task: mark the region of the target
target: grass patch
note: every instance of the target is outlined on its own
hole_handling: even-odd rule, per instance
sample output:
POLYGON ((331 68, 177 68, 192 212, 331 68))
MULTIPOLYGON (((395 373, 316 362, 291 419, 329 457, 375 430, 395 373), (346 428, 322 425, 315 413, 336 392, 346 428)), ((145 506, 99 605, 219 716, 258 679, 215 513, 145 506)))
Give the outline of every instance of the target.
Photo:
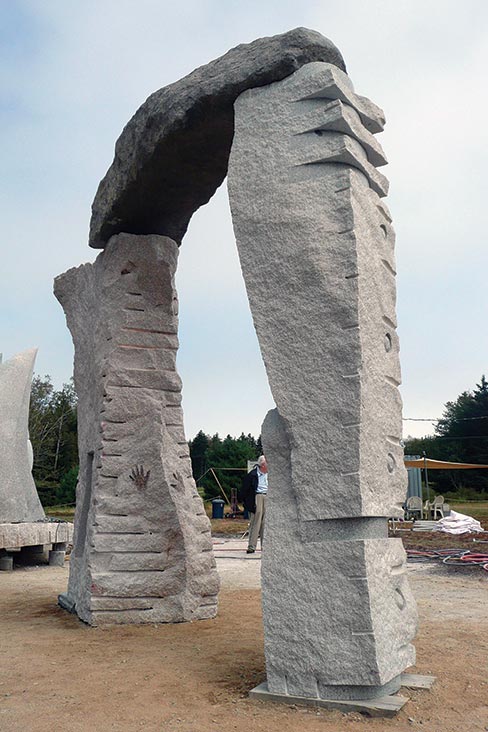
POLYGON ((75 512, 75 507, 65 508, 59 509, 55 507, 51 509, 48 507, 44 509, 47 517, 65 520, 69 521, 73 521, 75 512))
MULTIPOLYGON (((248 529, 248 520, 238 519, 210 519, 213 536, 226 536, 241 535, 248 529)), ((75 509, 71 508, 57 509, 54 507, 53 509, 47 508, 45 509, 47 517, 71 521, 73 521, 75 509)), ((211 503, 207 509, 207 515, 211 518, 211 503)))
POLYGON ((449 504, 452 510, 472 517, 482 522, 483 519, 488 520, 488 501, 471 501, 455 502, 451 500, 449 504))
POLYGON ((244 534, 248 527, 249 523, 247 520, 237 519, 211 519, 211 530, 213 536, 238 536, 244 534))

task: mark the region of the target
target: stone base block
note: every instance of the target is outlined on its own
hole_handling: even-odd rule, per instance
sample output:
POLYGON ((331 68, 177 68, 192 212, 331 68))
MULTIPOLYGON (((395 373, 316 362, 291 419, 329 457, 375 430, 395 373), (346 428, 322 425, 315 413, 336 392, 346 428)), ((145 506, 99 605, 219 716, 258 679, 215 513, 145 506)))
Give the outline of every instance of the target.
POLYGON ((0 557, 0 571, 12 571, 13 569, 13 557, 8 555, 5 555, 0 557))
POLYGON ((399 695, 389 695, 369 700, 363 699, 359 700, 347 699, 326 699, 296 696, 292 695, 273 693, 268 691, 267 682, 263 683, 251 690, 248 696, 263 701, 270 701, 284 703, 288 705, 293 704, 297 704, 311 707, 331 709, 338 709, 344 712, 350 712, 354 711, 364 713, 370 716, 381 717, 393 717, 407 702, 409 698, 399 695))
POLYGON ((49 566, 59 566, 63 567, 64 565, 66 552, 63 550, 53 550, 55 549, 49 551, 49 566))
POLYGON ((58 595, 58 603, 60 607, 71 613, 77 614, 81 621, 94 626, 121 624, 150 624, 188 622, 199 620, 207 620, 216 617, 218 609, 217 596, 204 598, 201 604, 193 609, 189 607, 183 607, 181 603, 171 598, 143 597, 91 597, 91 611, 87 615, 80 611, 73 596, 69 592, 58 595))
MULTIPOLYGON (((398 694, 384 696, 371 699, 333 699, 311 698, 285 694, 272 693, 268 689, 268 683, 264 682, 250 691, 249 696, 262 701, 271 701, 289 704, 297 704, 314 707, 319 707, 329 709, 339 709, 344 712, 355 711, 376 717, 393 717, 404 705, 408 700, 408 698, 398 694)), ((437 677, 417 674, 402 673, 400 679, 401 686, 413 689, 430 689, 437 677)))
POLYGON ((62 543, 72 543, 73 535, 73 524, 65 522, 41 522, 5 523, 0 523, 0 549, 7 549, 29 547, 62 543))
POLYGON ((430 689, 433 685, 435 683, 436 677, 428 675, 411 674, 407 673, 403 673, 401 676, 401 686, 404 687, 414 689, 430 689))
POLYGON ((75 606, 75 602, 69 598, 68 594, 63 593, 63 594, 58 595, 58 604, 62 609, 66 610, 71 613, 76 613, 75 606))
POLYGON ((17 552, 19 564, 44 564, 48 563, 52 566, 63 566, 68 543, 72 543, 73 533, 73 524, 65 522, 40 522, 6 523, 0 523, 0 571, 11 571, 13 567, 13 558, 10 553, 17 552), (48 547, 52 548, 48 554, 48 547))

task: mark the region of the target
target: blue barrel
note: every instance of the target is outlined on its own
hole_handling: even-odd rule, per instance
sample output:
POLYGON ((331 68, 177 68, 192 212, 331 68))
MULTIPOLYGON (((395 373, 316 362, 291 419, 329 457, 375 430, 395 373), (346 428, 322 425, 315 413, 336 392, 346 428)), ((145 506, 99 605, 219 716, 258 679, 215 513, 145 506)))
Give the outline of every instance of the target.
POLYGON ((212 519, 224 519, 224 510, 225 500, 218 498, 212 500, 212 519))

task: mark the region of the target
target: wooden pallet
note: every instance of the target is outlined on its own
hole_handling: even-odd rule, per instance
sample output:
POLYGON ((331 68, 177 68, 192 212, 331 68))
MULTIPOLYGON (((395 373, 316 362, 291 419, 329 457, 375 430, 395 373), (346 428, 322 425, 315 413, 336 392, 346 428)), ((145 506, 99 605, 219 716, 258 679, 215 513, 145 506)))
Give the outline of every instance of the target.
POLYGON ((414 522, 412 529, 414 531, 425 531, 429 532, 433 530, 437 523, 437 521, 431 520, 418 520, 414 522))

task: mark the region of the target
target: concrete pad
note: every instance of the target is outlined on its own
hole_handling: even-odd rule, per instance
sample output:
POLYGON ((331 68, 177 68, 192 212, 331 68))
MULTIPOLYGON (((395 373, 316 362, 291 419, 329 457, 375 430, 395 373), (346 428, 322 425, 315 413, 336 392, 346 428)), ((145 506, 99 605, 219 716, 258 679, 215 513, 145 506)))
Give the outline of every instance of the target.
POLYGON ((436 677, 428 675, 413 674, 407 673, 401 674, 401 683, 402 687, 420 689, 431 689, 436 680, 436 677))
POLYGON ((221 587, 228 589, 259 589, 261 585, 261 550, 257 549, 255 553, 250 555, 246 554, 247 541, 233 538, 213 539, 213 549, 217 567, 221 580, 221 587))

